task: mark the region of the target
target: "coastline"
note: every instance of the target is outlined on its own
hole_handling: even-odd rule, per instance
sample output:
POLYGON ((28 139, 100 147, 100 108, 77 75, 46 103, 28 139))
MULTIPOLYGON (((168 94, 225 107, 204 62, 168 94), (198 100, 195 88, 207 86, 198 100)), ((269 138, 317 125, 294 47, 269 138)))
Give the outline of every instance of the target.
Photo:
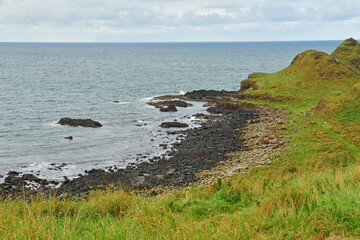
POLYGON ((282 138, 281 131, 281 126, 286 121, 286 117, 277 109, 269 109, 259 106, 243 106, 238 109, 220 105, 216 106, 217 101, 231 101, 231 95, 235 92, 213 91, 200 91, 189 92, 182 97, 178 95, 154 97, 156 101, 166 100, 168 102, 179 98, 185 100, 207 102, 208 112, 216 114, 212 115, 194 114, 196 118, 205 120, 199 128, 180 130, 168 129, 167 134, 176 135, 180 142, 176 142, 171 145, 163 144, 164 148, 169 149, 166 153, 152 158, 148 161, 130 164, 124 169, 113 167, 87 170, 86 174, 70 180, 66 176, 63 182, 50 181, 28 174, 21 175, 16 172, 9 172, 5 182, 0 185, 3 197, 11 196, 13 197, 22 196, 25 190, 27 196, 54 193, 60 197, 67 194, 74 195, 86 194, 93 190, 100 188, 104 189, 110 186, 120 186, 125 189, 138 190, 149 190, 161 187, 184 187, 190 184, 201 185, 208 185, 219 178, 226 179, 239 172, 244 172, 253 167, 257 167, 266 165, 284 150, 288 148, 282 138), (264 138, 269 139, 264 142, 264 138))

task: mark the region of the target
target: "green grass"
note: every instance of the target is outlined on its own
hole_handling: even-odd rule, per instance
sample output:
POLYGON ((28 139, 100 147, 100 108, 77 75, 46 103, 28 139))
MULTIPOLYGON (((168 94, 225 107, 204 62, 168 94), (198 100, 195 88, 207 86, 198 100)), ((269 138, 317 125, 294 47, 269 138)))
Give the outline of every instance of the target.
MULTIPOLYGON (((305 53, 303 61, 308 72, 301 72, 301 66, 296 64, 282 71, 272 74, 254 74, 251 79, 258 82, 259 90, 247 89, 248 93, 270 94, 272 96, 297 96, 296 100, 278 101, 254 99, 248 101, 282 109, 289 114, 289 123, 285 126, 288 130, 284 137, 290 141, 291 148, 281 156, 273 159, 270 167, 254 168, 247 173, 235 175, 228 181, 219 179, 211 185, 203 187, 192 187, 171 191, 155 196, 113 189, 93 192, 89 197, 80 199, 72 198, 63 199, 51 198, 39 198, 29 202, 21 199, 9 199, 0 201, 0 239, 360 239, 360 180, 359 107, 358 101, 353 101, 352 88, 360 80, 355 77, 335 80, 326 84, 318 76, 318 69, 314 70, 307 58, 318 53, 310 51, 305 53), (324 95, 328 96, 328 108, 317 113, 314 109, 324 95)), ((322 62, 326 63, 329 59, 325 56, 322 62)))
MULTIPOLYGON (((158 196, 149 196, 116 190, 100 191, 94 192, 88 199, 36 199, 31 202, 20 200, 7 200, 0 203, 0 239, 323 239, 327 238, 338 239, 356 239, 360 237, 360 167, 358 160, 338 135, 329 134, 331 127, 306 121, 309 116, 305 114, 298 115, 294 112, 291 119, 293 127, 300 128, 295 132, 289 132, 287 136, 295 146, 284 155, 272 163, 271 167, 253 169, 247 174, 233 176, 229 181, 218 180, 213 185, 201 188, 195 187, 162 194, 158 196)), ((286 111, 296 111, 291 104, 286 111)))

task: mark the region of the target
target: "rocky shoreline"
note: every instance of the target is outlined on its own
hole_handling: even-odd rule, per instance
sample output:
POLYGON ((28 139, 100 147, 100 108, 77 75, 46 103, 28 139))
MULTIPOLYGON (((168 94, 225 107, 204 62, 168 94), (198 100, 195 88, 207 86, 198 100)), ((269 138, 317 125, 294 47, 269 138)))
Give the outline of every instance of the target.
POLYGON ((72 195, 76 194, 85 193, 100 186, 119 185, 125 188, 136 189, 149 189, 161 186, 184 186, 197 181, 197 172, 212 169, 220 162, 225 160, 227 154, 246 148, 241 133, 243 127, 253 120, 258 118, 258 114, 254 111, 245 111, 223 110, 224 115, 215 120, 210 120, 205 123, 199 128, 177 131, 186 136, 181 142, 173 144, 169 152, 164 156, 150 159, 150 162, 143 162, 139 164, 131 165, 124 169, 119 169, 109 172, 99 169, 93 169, 86 175, 63 183, 59 190, 59 194, 71 193, 72 195))
MULTIPOLYGON (((278 130, 279 123, 286 121, 285 116, 278 110, 274 109, 270 110, 259 107, 255 109, 226 109, 219 107, 212 107, 211 111, 220 115, 206 115, 196 114, 195 116, 206 120, 199 128, 183 130, 169 131, 168 134, 178 134, 186 137, 170 146, 163 144, 165 148, 169 149, 165 155, 155 157, 146 162, 130 164, 124 169, 110 168, 106 171, 102 169, 94 169, 87 171, 86 175, 70 180, 66 178, 62 183, 48 181, 29 174, 22 175, 11 171, 5 179, 5 183, 0 184, 0 189, 2 197, 13 196, 23 196, 24 185, 31 186, 25 189, 27 195, 56 193, 59 197, 65 194, 76 195, 87 193, 93 189, 111 186, 120 186, 127 189, 151 189, 162 186, 167 187, 182 187, 191 183, 208 184, 218 177, 226 178, 240 171, 256 165, 260 166, 269 163, 269 158, 279 153, 287 147, 280 134, 275 134, 278 130)), ((230 96, 230 92, 218 91, 220 95, 216 97, 216 91, 209 91, 209 98, 203 90, 192 92, 194 99, 209 100, 219 99, 230 96), (200 94, 198 98, 196 92, 200 94)), ((165 96, 167 102, 179 96, 165 96)), ((166 102, 167 106, 172 103, 166 102)))

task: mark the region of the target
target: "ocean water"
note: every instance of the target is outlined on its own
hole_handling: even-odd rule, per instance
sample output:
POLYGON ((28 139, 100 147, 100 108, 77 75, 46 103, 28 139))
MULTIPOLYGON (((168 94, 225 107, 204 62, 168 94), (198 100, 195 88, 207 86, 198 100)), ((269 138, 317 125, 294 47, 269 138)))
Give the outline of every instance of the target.
POLYGON ((0 43, 0 183, 4 178, 7 172, 11 170, 37 174, 42 177, 59 180, 64 176, 73 177, 89 169, 111 166, 124 167, 131 162, 141 161, 138 154, 144 154, 150 157, 165 152, 159 145, 165 141, 175 141, 158 125, 164 121, 177 120, 190 123, 192 128, 197 125, 187 117, 199 112, 206 112, 203 103, 196 103, 190 108, 179 108, 177 113, 160 113, 158 109, 149 106, 145 103, 154 96, 168 94, 176 94, 199 89, 238 90, 242 79, 252 72, 275 72, 289 65, 297 53, 310 49, 315 49, 330 53, 341 43, 338 41, 316 41, 312 42, 259 42, 237 43, 0 43), (61 126, 55 123, 62 117, 81 118, 90 118, 103 124, 102 128, 94 129, 90 128, 61 126), (54 169, 54 165, 67 164, 61 171, 54 169), (63 138, 71 135, 75 139, 70 141, 63 138), (115 99, 120 104, 114 104, 115 99))

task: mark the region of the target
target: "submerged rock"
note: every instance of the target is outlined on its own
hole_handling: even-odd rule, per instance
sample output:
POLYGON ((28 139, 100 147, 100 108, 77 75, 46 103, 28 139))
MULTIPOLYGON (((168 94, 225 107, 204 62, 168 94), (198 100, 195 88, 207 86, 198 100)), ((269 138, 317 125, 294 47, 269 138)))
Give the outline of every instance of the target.
POLYGON ((102 127, 102 124, 98 122, 91 119, 77 119, 65 118, 61 118, 57 123, 57 124, 64 125, 68 125, 74 127, 80 126, 85 127, 90 127, 95 128, 102 127))

